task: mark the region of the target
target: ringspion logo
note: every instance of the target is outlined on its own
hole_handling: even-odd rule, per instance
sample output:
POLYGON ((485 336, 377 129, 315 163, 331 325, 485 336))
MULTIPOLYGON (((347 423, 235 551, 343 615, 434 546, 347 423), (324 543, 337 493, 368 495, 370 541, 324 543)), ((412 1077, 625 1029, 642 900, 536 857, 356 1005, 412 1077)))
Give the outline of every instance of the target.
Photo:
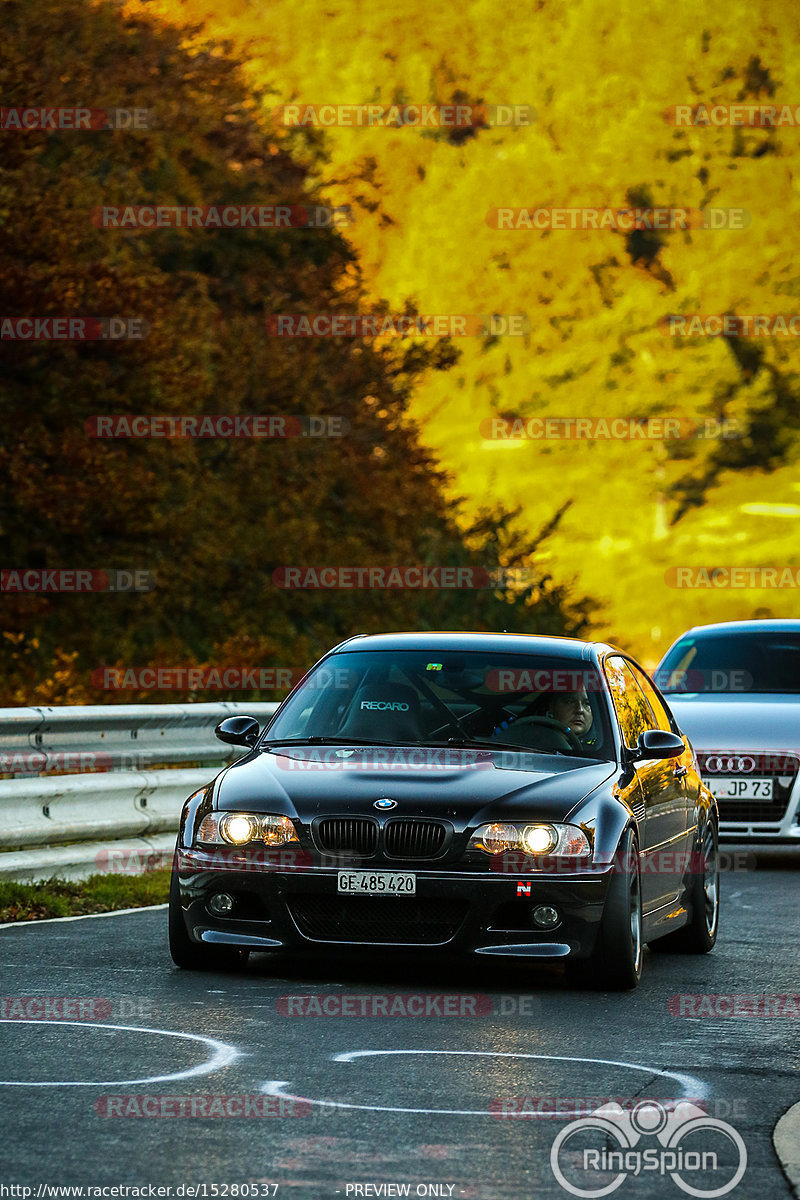
POLYGON ((721 1197, 734 1189, 743 1177, 748 1159, 745 1143, 733 1126, 684 1099, 668 1109, 658 1101, 644 1099, 628 1112, 614 1101, 566 1125, 554 1139, 550 1156, 551 1168, 557 1180, 570 1195, 587 1199, 607 1196, 630 1176, 641 1177, 646 1183, 667 1175, 683 1193, 700 1198, 721 1197), (655 1138, 649 1144, 642 1138, 655 1138))

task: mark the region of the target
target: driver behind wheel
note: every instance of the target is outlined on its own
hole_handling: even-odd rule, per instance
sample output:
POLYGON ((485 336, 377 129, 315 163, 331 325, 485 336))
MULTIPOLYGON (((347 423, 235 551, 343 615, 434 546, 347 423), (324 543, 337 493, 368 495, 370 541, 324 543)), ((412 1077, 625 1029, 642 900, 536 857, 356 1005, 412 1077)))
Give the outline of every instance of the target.
POLYGON ((596 745, 598 740, 594 724, 593 712, 585 688, 572 692, 553 692, 545 694, 542 711, 545 715, 558 721, 575 734, 583 747, 590 747, 596 745))

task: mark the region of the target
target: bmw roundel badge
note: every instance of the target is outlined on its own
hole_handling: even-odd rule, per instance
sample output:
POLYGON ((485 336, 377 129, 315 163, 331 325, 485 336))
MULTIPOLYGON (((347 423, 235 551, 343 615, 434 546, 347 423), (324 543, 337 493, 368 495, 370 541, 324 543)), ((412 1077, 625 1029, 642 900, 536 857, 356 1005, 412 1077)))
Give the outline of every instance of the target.
POLYGON ((397 801, 384 797, 385 798, 380 798, 374 802, 374 807, 383 810, 394 809, 397 805, 397 801))

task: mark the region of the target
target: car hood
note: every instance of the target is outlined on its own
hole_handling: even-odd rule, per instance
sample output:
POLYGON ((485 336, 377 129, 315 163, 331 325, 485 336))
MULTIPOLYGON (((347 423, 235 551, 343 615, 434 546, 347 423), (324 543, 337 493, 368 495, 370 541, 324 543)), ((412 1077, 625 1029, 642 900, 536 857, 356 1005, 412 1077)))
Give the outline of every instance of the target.
POLYGON ((362 752, 343 751, 341 758, 329 747, 313 749, 293 746, 279 753, 255 751, 221 773, 213 790, 216 809, 282 813, 306 820, 333 814, 376 814, 375 800, 390 797, 398 803, 387 815, 410 816, 437 816, 468 824, 491 808, 491 819, 513 819, 531 814, 555 820, 563 817, 591 792, 617 772, 616 763, 541 754, 514 754, 492 751, 442 750, 440 761, 425 747, 427 761, 419 766, 419 747, 404 747, 402 756, 391 748, 362 752))
POLYGON ((800 749, 800 696, 751 695, 746 698, 732 695, 708 696, 704 694, 691 696, 668 695, 666 699, 681 729, 689 738, 696 750, 731 750, 765 751, 800 749))

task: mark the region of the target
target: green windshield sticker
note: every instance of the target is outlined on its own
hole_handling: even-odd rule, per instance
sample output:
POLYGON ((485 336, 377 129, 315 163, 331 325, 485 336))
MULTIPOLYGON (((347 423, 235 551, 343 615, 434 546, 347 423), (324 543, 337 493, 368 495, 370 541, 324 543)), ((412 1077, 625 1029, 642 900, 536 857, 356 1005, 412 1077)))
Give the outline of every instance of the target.
POLYGON ((426 667, 426 671, 442 671, 442 663, 428 663, 426 667))

